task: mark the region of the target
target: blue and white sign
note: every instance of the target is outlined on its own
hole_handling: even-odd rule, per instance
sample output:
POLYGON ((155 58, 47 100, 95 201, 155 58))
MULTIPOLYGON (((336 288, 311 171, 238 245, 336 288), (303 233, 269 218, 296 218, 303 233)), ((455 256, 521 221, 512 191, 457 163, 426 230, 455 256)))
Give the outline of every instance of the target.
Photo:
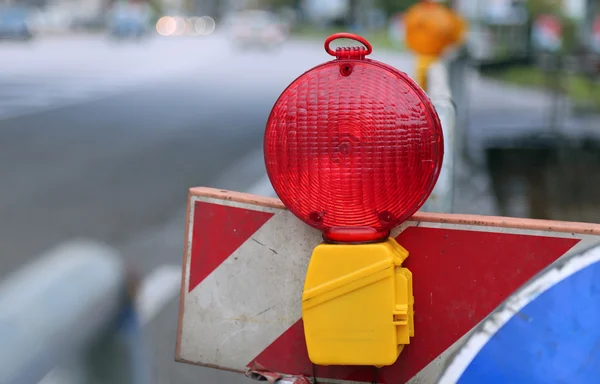
POLYGON ((600 244, 582 253, 571 256, 552 265, 518 291, 477 327, 449 364, 439 380, 440 384, 548 383, 600 383, 600 244))

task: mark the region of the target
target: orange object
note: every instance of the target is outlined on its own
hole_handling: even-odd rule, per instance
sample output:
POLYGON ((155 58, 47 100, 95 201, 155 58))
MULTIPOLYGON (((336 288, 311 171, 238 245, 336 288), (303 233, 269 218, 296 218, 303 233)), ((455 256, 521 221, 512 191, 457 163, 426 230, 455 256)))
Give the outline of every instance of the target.
POLYGON ((408 47, 417 54, 432 56, 440 56, 447 47, 463 41, 466 30, 466 24, 462 18, 455 12, 441 4, 428 1, 423 1, 411 7, 405 14, 406 42, 408 47))
POLYGON ((459 14, 452 10, 449 11, 453 19, 454 27, 453 29, 454 33, 452 41, 452 44, 463 44, 466 36, 467 28, 467 23, 459 14))

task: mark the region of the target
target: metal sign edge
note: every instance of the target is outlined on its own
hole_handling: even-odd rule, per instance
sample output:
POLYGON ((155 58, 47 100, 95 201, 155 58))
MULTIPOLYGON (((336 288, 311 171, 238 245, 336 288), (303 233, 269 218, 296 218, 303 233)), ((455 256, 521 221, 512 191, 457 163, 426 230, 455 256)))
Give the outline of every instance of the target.
MULTIPOLYGON (((592 235, 600 235, 600 224, 537 219, 518 218, 495 216, 488 216, 469 214, 437 213, 423 212, 419 211, 406 221, 417 222, 422 222, 487 227, 511 228, 527 230, 540 230, 544 231, 574 233, 592 235)), ((254 195, 250 194, 204 187, 196 187, 190 189, 188 204, 191 197, 210 198, 269 208, 282 209, 286 209, 279 199, 254 195)))

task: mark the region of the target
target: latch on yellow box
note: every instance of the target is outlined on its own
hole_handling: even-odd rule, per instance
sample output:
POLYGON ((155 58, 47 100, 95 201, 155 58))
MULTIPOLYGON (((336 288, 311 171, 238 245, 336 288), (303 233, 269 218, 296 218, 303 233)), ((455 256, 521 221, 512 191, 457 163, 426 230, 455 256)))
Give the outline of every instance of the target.
POLYGON ((381 366, 392 365, 397 359, 405 344, 410 344, 410 337, 414 336, 414 323, 412 275, 408 269, 402 267, 402 263, 408 256, 408 252, 390 237, 386 242, 366 244, 334 244, 322 243, 314 249, 307 272, 302 299, 302 315, 309 356, 312 363, 320 365, 364 365, 381 366))

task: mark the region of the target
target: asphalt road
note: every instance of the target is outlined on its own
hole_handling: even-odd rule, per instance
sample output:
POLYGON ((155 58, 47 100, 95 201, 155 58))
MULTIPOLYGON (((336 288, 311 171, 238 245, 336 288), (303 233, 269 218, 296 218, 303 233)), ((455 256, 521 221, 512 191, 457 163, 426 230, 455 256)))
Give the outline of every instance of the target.
MULTIPOLYGON (((272 105, 285 86, 305 70, 328 59, 319 43, 290 42, 280 51, 265 53, 235 51, 220 35, 195 39, 154 39, 138 44, 117 44, 98 37, 55 38, 26 45, 9 44, 0 48, 0 55, 13 58, 0 64, 0 173, 2 180, 0 195, 0 252, 3 258, 0 278, 56 243, 75 237, 89 237, 121 247, 136 236, 166 222, 184 206, 188 187, 201 185, 245 191, 265 178, 261 149, 264 126, 272 105)), ((393 65, 406 68, 411 64, 405 56, 392 56, 393 65)), ((145 271, 145 259, 136 261, 145 271)))

